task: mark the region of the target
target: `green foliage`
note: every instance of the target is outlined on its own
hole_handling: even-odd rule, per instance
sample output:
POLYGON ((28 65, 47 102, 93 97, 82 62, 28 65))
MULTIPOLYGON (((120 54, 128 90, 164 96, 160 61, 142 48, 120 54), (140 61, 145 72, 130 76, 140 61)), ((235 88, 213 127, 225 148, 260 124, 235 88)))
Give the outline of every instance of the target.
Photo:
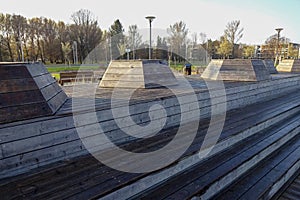
POLYGON ((226 37, 221 37, 221 41, 219 46, 217 50, 218 54, 219 54, 223 57, 221 58, 229 58, 229 56, 230 56, 232 52, 232 47, 233 49, 232 45, 226 37))
POLYGON ((50 65, 46 66, 46 67, 50 74, 51 73, 58 73, 62 71, 78 71, 79 69, 82 70, 97 70, 101 68, 98 66, 72 66, 56 65, 50 65))
POLYGON ((247 46, 246 45, 243 49, 243 56, 246 58, 250 58, 254 56, 255 50, 255 46, 251 45, 247 46))

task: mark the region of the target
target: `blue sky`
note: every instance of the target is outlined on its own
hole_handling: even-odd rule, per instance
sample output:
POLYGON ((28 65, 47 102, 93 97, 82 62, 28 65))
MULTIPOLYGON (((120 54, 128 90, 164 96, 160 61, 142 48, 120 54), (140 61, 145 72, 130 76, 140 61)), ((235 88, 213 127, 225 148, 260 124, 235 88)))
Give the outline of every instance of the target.
POLYGON ((120 1, 114 0, 103 1, 95 0, 79 0, 65 1, 61 0, 41 1, 36 0, 16 1, 0 0, 0 12, 20 14, 27 17, 43 16, 58 20, 70 22, 70 17, 72 13, 82 8, 91 10, 98 18, 101 29, 108 29, 115 19, 119 18, 126 30, 130 24, 137 24, 139 28, 143 29, 148 27, 148 22, 143 18, 147 15, 154 15, 158 18, 152 23, 154 28, 164 30, 172 24, 181 20, 185 22, 189 28, 190 34, 196 32, 198 33, 203 32, 207 34, 208 38, 217 39, 222 35, 226 25, 230 21, 238 19, 241 20, 241 26, 244 27, 244 36, 240 41, 248 44, 259 44, 264 42, 266 38, 275 33, 275 28, 280 27, 284 28, 282 35, 286 36, 294 42, 300 43, 300 36, 299 15, 300 1, 296 0, 287 0, 283 1, 277 0, 188 0, 184 1, 180 0, 153 0, 149 1, 137 0, 120 1))

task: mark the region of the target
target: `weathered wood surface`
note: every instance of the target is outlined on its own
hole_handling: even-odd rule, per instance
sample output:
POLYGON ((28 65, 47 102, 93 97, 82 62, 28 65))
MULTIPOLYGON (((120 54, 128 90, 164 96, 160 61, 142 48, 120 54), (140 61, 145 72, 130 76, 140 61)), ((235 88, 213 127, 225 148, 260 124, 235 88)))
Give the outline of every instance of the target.
POLYGON ((264 64, 261 60, 250 60, 235 59, 231 60, 225 59, 227 60, 212 60, 211 62, 201 76, 203 78, 215 80, 220 80, 243 81, 259 81, 268 80, 271 78, 269 72, 264 64))
MULTIPOLYGON (((53 165, 49 168, 32 174, 21 175, 22 179, 17 178, 2 180, 1 184, 1 195, 4 198, 20 197, 53 199, 58 198, 66 198, 73 199, 95 197, 95 196, 108 194, 123 186, 129 185, 136 180, 141 179, 147 174, 129 174, 116 171, 108 168, 100 164, 90 157, 81 157, 72 162, 68 162, 60 166, 53 165)), ((238 134, 262 123, 266 123, 262 128, 262 130, 272 125, 277 126, 278 122, 296 113, 299 112, 299 94, 295 93, 287 96, 263 103, 245 107, 243 109, 229 112, 224 131, 221 137, 220 142, 238 134), (283 119, 279 119, 272 124, 272 119, 282 115, 286 115, 283 119), (288 103, 285 99, 289 99, 288 103), (290 112, 288 115, 284 114, 290 112)), ((276 132, 274 127, 273 131, 267 130, 251 137, 251 139, 244 138, 232 144, 235 148, 231 150, 232 154, 227 152, 225 144, 221 151, 222 153, 215 154, 217 157, 210 161, 211 164, 206 163, 201 165, 199 172, 205 169, 212 169, 215 164, 220 163, 220 159, 229 159, 223 155, 236 156, 237 149, 241 150, 251 148, 255 141, 267 145, 266 142, 260 142, 265 140, 269 144, 273 142, 267 137, 276 132)), ((126 149, 138 152, 145 148, 149 150, 153 150, 164 144, 172 138, 172 135, 176 133, 176 128, 172 129, 168 129, 152 139, 148 141, 141 141, 128 144, 124 144, 126 149)), ((182 158, 182 160, 189 157, 199 150, 200 145, 207 127, 207 123, 205 120, 200 128, 194 143, 182 158)), ((61 125, 58 126, 50 123, 48 127, 43 127, 47 122, 41 125, 41 127, 27 126, 34 129, 53 132, 54 130, 62 129, 61 125)), ((69 127, 72 122, 57 118, 57 123, 64 123, 65 127, 69 127)), ((57 143, 63 138, 62 131, 58 131, 56 138, 57 143), (60 134, 62 138, 57 138, 60 134)), ((182 191, 175 183, 169 186, 168 191, 172 188, 182 191)), ((45 151, 49 153, 60 147, 55 145, 53 150, 46 148, 45 151)), ((77 150, 69 144, 70 152, 77 150)), ((13 147, 20 146, 17 144, 11 145, 12 153, 14 152, 13 147)), ((17 135, 7 134, 9 138, 17 135)), ((195 170, 193 173, 188 171, 194 178, 195 170)), ((25 129, 23 124, 20 128, 20 130, 25 129)), ((256 133, 260 130, 252 130, 256 133)), ((32 143, 29 139, 26 143, 32 143)), ((238 156, 235 160, 241 160, 238 156)), ((159 190, 163 190, 163 187, 159 187, 159 190)), ((253 152, 254 150, 248 150, 248 152, 253 152)), ((290 131, 285 131, 286 135, 290 131)), ((277 130, 282 128, 275 127, 277 130)), ((54 122, 54 119, 48 120, 54 122)), ((42 141, 45 139, 37 139, 42 141)), ((190 180, 190 176, 186 176, 190 180)), ((157 194, 153 191, 153 195, 157 194)), ((284 142, 279 143, 284 145, 284 142)))
POLYGON ((277 70, 280 72, 292 72, 299 73, 300 71, 300 60, 282 60, 277 67, 277 70))
POLYGON ((43 65, 38 64, 18 63, 19 64, 11 63, 12 64, 7 63, 5 64, 0 64, 0 86, 1 84, 0 93, 0 124, 23 120, 33 118, 52 115, 60 108, 67 98, 67 97, 63 91, 58 85, 43 65))
MULTIPOLYGON (((21 173, 26 170, 40 166, 66 158, 70 158, 87 153, 78 137, 74 124, 72 113, 82 115, 85 120, 76 125, 89 128, 95 123, 102 122, 103 132, 110 132, 109 138, 116 143, 122 143, 130 141, 130 137, 124 136, 116 125, 110 111, 110 98, 111 90, 105 90, 101 89, 97 91, 96 108, 97 122, 90 118, 88 107, 86 101, 79 102, 72 110, 72 102, 69 100, 57 113, 55 117, 44 118, 33 120, 24 121, 21 123, 1 124, 0 132, 3 152, 7 152, 9 145, 13 147, 9 152, 14 152, 14 154, 8 154, 4 153, 3 159, 5 164, 2 169, 2 175, 8 176, 12 173, 21 173), (31 151, 25 151, 27 147, 31 151)), ((243 84, 229 83, 226 85, 227 99, 227 106, 228 110, 239 108, 259 101, 271 99, 284 94, 289 91, 297 89, 299 81, 296 75, 285 79, 274 79, 275 83, 271 81, 258 84, 243 84), (273 88, 276 82, 276 89, 273 88)), ((180 121, 180 107, 170 91, 163 89, 152 89, 150 92, 146 90, 139 90, 138 95, 133 97, 131 108, 131 114, 134 121, 141 121, 136 124, 147 124, 149 121, 148 112, 148 108, 155 103, 159 103, 165 107, 169 112, 166 128, 177 125, 180 121)), ((209 95, 204 84, 198 81, 191 81, 192 84, 196 91, 201 109, 201 115, 205 117, 209 116, 211 103, 209 95)), ((120 113, 117 117, 121 118, 126 117, 120 113)), ((181 95, 185 95, 188 91, 184 90, 181 95)), ((126 125, 130 127, 131 123, 126 125)))
MULTIPOLYGON (((285 187, 286 189, 280 195, 278 199, 279 200, 298 200, 300 196, 300 176, 299 176, 294 179, 292 179, 293 181, 285 187)), ((300 174, 300 169, 299 171, 295 174, 300 174)))
POLYGON ((139 88, 137 87, 146 88, 154 88, 164 86, 176 85, 177 83, 176 78, 170 68, 165 64, 158 60, 138 60, 134 61, 112 61, 108 67, 100 83, 100 87, 107 88, 112 88, 116 87, 125 88, 139 88))
POLYGON ((100 78, 101 77, 96 77, 93 71, 86 71, 81 70, 77 71, 67 71, 58 73, 60 74, 59 84, 63 86, 66 83, 70 83, 74 84, 80 82, 78 83, 93 82, 97 82, 100 78))
POLYGON ((278 72, 276 68, 275 67, 274 61, 272 60, 263 60, 263 62, 266 68, 269 72, 271 74, 278 74, 278 72))

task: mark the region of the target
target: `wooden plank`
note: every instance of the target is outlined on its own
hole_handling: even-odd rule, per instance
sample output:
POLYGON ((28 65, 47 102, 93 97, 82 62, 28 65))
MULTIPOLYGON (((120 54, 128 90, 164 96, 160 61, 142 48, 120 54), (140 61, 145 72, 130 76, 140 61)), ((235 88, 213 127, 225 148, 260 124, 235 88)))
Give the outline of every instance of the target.
POLYGON ((8 93, 0 93, 0 109, 6 107, 20 106, 21 105, 34 103, 38 102, 42 102, 44 100, 42 94, 41 96, 41 92, 38 90, 33 90, 29 91, 24 91, 8 93))
POLYGON ((45 66, 43 64, 37 63, 33 63, 31 64, 26 64, 26 67, 29 72, 30 73, 32 77, 40 76, 46 74, 48 74, 49 73, 45 66))
POLYGON ((52 113, 48 106, 45 102, 37 102, 39 103, 35 103, 24 105, 20 105, 18 106, 1 108, 0 111, 0 124, 5 123, 32 118, 37 117, 48 115, 52 114, 52 113))
POLYGON ((46 74, 34 77, 34 81, 35 81, 38 87, 39 88, 43 88, 54 83, 56 83, 56 81, 49 73, 47 74, 46 74))
POLYGON ((78 191, 78 190, 77 189, 77 191, 78 191))
POLYGON ((53 97, 47 101, 48 105, 52 111, 52 113, 55 113, 63 104, 67 99, 67 98, 66 94, 62 91, 59 92, 53 97))
POLYGON ((21 66, 5 65, 0 64, 0 80, 5 80, 18 79, 29 78, 31 77, 29 72, 27 70, 25 66, 21 66))
POLYGON ((17 79, 3 80, 1 78, 0 83, 0 93, 7 93, 12 92, 25 91, 34 90, 38 89, 38 88, 33 79, 29 78, 25 78, 21 79, 17 79))
MULTIPOLYGON (((200 196, 203 197, 209 197, 203 192, 208 192, 208 188, 205 186, 215 186, 211 183, 219 181, 220 178, 225 178, 225 175, 229 175, 227 173, 234 171, 239 165, 243 166, 242 164, 255 155, 260 153, 264 149, 270 145, 272 145, 272 141, 280 139, 282 135, 277 133, 277 137, 268 137, 261 141, 260 141, 255 145, 251 147, 244 148, 241 146, 238 148, 231 149, 239 149, 239 154, 232 157, 232 154, 221 154, 225 157, 229 156, 231 158, 224 163, 224 159, 220 158, 212 164, 200 165, 191 170, 187 173, 180 176, 176 176, 173 181, 172 179, 167 182, 164 187, 160 187, 156 192, 152 191, 148 193, 147 198, 152 198, 156 199, 154 195, 163 194, 172 198, 178 199, 179 198, 188 198, 193 196, 197 193, 205 194, 207 196, 200 196), (177 188, 168 186, 168 182, 170 186, 171 185, 175 184, 177 188), (217 162, 218 167, 214 168, 213 169, 211 165, 215 166, 217 162), (182 191, 186 191, 188 193, 182 193, 182 191)), ((221 191, 219 190, 227 185, 220 185, 220 189, 215 189, 214 192, 221 191)), ((246 146, 246 143, 241 144, 246 146)), ((250 144, 254 144, 252 141, 250 144)), ((287 132, 284 133, 287 134, 287 132)), ((250 165, 247 166, 250 167, 250 165)))

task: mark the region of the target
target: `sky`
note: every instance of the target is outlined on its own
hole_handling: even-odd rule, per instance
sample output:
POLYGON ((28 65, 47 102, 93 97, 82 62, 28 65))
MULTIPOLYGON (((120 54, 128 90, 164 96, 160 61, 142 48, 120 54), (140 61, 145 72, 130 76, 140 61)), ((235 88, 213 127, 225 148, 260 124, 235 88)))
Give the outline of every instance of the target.
POLYGON ((262 44, 270 36, 276 34, 275 28, 283 27, 282 36, 289 38, 293 42, 300 43, 300 28, 299 24, 300 18, 299 14, 300 0, 185 0, 153 0, 149 1, 141 0, 110 0, 106 1, 94 0, 74 0, 70 1, 58 0, 48 0, 44 1, 38 0, 0 0, 0 13, 19 14, 29 18, 34 17, 45 17, 66 22, 71 24, 71 14, 81 9, 87 9, 93 12, 97 18, 101 29, 108 29, 116 19, 120 20, 126 31, 128 30, 128 26, 135 24, 144 31, 150 26, 144 16, 153 15, 157 18, 152 22, 153 28, 154 36, 163 34, 170 25, 180 21, 185 22, 189 30, 189 34, 203 32, 211 39, 218 39, 223 34, 227 23, 234 20, 241 20, 241 25, 244 29, 244 35, 240 42, 248 44, 262 44))

